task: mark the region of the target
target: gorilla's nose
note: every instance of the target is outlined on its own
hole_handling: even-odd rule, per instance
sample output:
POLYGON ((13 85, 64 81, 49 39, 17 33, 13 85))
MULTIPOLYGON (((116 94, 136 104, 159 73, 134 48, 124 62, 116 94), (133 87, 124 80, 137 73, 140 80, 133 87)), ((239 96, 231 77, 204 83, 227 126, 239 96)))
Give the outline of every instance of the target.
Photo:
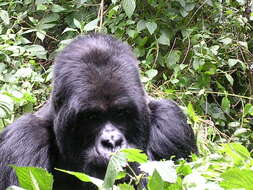
POLYGON ((108 123, 103 130, 99 139, 99 144, 98 149, 100 153, 104 153, 115 152, 121 149, 126 146, 125 138, 122 132, 114 126, 112 124, 108 123))
POLYGON ((113 151, 113 152, 121 148, 123 143, 123 136, 119 133, 116 131, 112 131, 106 134, 103 134, 101 137, 101 144, 104 149, 107 149, 113 151))

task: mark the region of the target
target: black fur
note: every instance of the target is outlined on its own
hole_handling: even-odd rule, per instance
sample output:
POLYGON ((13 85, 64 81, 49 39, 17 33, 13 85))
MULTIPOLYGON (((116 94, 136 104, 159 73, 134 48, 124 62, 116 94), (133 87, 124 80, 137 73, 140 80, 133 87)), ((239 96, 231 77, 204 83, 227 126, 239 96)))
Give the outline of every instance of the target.
POLYGON ((87 190, 95 188, 89 184, 83 184, 71 176, 55 171, 54 168, 59 168, 87 173, 95 177, 103 178, 110 153, 122 148, 132 147, 141 149, 148 153, 150 158, 156 160, 164 158, 169 158, 174 155, 178 158, 187 158, 191 152, 197 152, 193 131, 186 122, 186 118, 176 104, 168 100, 153 100, 147 96, 140 81, 136 59, 129 46, 108 35, 94 34, 86 36, 78 37, 57 56, 54 68, 53 92, 48 102, 37 113, 24 115, 5 129, 0 135, 0 190, 4 189, 10 185, 17 185, 17 180, 13 170, 7 165, 12 164, 19 166, 29 166, 42 167, 53 173, 55 178, 54 189, 79 189, 83 188, 87 190))

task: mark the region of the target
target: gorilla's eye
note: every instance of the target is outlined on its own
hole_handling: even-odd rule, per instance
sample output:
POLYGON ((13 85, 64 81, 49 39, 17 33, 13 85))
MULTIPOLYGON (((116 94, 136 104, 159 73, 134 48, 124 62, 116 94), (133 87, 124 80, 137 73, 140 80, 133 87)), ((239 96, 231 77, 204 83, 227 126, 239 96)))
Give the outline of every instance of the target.
POLYGON ((126 118, 130 115, 130 111, 127 109, 118 109, 120 110, 116 110, 114 114, 114 117, 118 119, 122 119, 126 118))
POLYGON ((99 117, 98 113, 90 113, 86 115, 85 118, 87 120, 92 121, 100 119, 99 118, 99 117))
POLYGON ((87 122, 92 121, 97 121, 101 119, 101 114, 97 112, 83 112, 85 113, 80 113, 78 117, 80 121, 81 120, 84 121, 89 121, 87 122))

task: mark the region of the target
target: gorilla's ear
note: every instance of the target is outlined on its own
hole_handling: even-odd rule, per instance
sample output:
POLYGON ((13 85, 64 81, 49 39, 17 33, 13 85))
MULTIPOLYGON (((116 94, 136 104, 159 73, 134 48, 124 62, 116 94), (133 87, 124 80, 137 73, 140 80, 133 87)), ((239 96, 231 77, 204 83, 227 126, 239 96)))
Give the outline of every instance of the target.
POLYGON ((166 99, 157 100, 150 98, 148 104, 151 111, 151 123, 150 136, 148 148, 148 153, 151 159, 159 160, 160 159, 165 158, 169 159, 171 156, 175 156, 177 158, 187 158, 192 152, 195 153, 197 152, 197 149, 193 131, 191 127, 187 123, 186 117, 182 112, 180 108, 173 101, 165 100, 166 99))

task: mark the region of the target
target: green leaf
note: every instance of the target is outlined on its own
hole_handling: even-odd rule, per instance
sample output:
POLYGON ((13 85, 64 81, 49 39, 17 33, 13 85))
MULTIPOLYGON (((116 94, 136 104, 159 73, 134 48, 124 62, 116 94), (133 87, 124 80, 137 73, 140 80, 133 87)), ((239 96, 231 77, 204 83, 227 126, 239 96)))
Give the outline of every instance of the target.
POLYGON ((157 171, 155 170, 157 169, 155 169, 152 176, 149 180, 148 185, 148 189, 151 190, 163 190, 164 188, 164 182, 157 171))
POLYGON ((132 185, 124 183, 125 184, 120 184, 117 186, 121 189, 119 190, 135 190, 135 189, 132 185))
POLYGON ((139 20, 137 24, 137 31, 139 32, 145 29, 146 27, 146 21, 142 20, 139 20))
POLYGON ((45 170, 41 168, 27 167, 16 167, 18 166, 11 165, 12 168, 14 168, 19 182, 19 184, 22 188, 30 190, 52 190, 53 184, 53 176, 45 170))
POLYGON ((151 35, 152 35, 157 28, 157 24, 154 22, 146 22, 146 27, 151 35))
POLYGON ((171 183, 175 183, 177 179, 177 175, 175 167, 174 162, 170 160, 166 161, 150 161, 146 163, 143 163, 139 166, 140 170, 145 172, 149 174, 150 175, 152 175, 155 170, 158 172, 164 182, 165 181, 171 183))
POLYGON ((151 80, 158 74, 158 71, 154 69, 151 69, 145 72, 145 73, 150 81, 151 80))
POLYGON ((100 188, 102 186, 103 182, 103 181, 97 178, 91 177, 83 173, 78 172, 74 172, 61 169, 57 169, 56 167, 56 170, 72 175, 76 177, 80 180, 84 182, 90 182, 94 184, 98 187, 100 188))
POLYGON ((249 114, 253 116, 253 105, 248 103, 248 104, 245 105, 244 112, 245 115, 249 114))
POLYGON ((204 60, 199 58, 200 57, 194 57, 193 62, 193 69, 196 70, 201 70, 203 65, 205 65, 205 61, 204 60))
POLYGON ((41 59, 46 59, 46 56, 47 52, 44 48, 43 46, 37 45, 27 45, 26 44, 25 49, 27 53, 25 53, 29 56, 33 56, 37 57, 41 59))
POLYGON ((229 45, 228 44, 232 43, 232 39, 230 38, 224 38, 219 41, 221 42, 225 45, 229 45))
POLYGON ((240 122, 236 121, 235 121, 228 123, 228 126, 234 128, 239 127, 240 126, 240 122))
POLYGON ((221 187, 228 189, 239 189, 252 190, 253 184, 253 172, 251 169, 247 169, 231 168, 223 173, 222 175, 221 173, 221 178, 223 178, 223 181, 220 183, 221 187))
POLYGON ((226 73, 225 74, 225 75, 227 79, 231 85, 232 86, 233 86, 234 80, 230 74, 226 73))
POLYGON ((74 18, 73 20, 74 24, 77 28, 81 29, 81 24, 78 20, 74 18))
POLYGON ((127 160, 124 154, 125 153, 119 152, 117 153, 112 155, 112 156, 109 162, 106 172, 103 185, 101 186, 106 189, 112 188, 117 177, 120 172, 123 171, 123 166, 124 168, 127 164, 127 160))
POLYGON ((222 101, 221 106, 224 112, 229 114, 230 112, 230 101, 227 97, 223 97, 222 101))
POLYGON ((34 190, 40 190, 39 183, 38 182, 32 173, 33 172, 29 172, 32 182, 32 186, 34 190))
POLYGON ((55 4, 53 4, 52 8, 52 12, 56 13, 65 11, 65 7, 64 9, 62 6, 55 4))
POLYGON ((0 10, 0 17, 3 21, 5 25, 11 24, 10 23, 10 21, 8 12, 4 10, 0 10))
POLYGON ((10 115, 14 108, 14 103, 12 99, 8 96, 0 94, 0 118, 4 118, 10 116, 10 115))
POLYGON ((222 145, 223 147, 222 152, 224 152, 231 157, 236 165, 240 165, 243 163, 241 162, 249 161, 247 160, 251 159, 250 154, 250 152, 242 145, 238 143, 231 143, 222 145))
POLYGON ((83 31, 91 31, 97 28, 97 26, 99 19, 97 18, 93 20, 86 24, 83 29, 85 30, 83 31))
POLYGON ((58 14, 52 13, 54 14, 51 14, 47 16, 40 20, 40 23, 45 24, 45 23, 49 23, 57 21, 60 17, 58 14))
POLYGON ((6 189, 7 190, 26 190, 20 187, 15 186, 11 186, 6 189))
POLYGON ((170 45, 170 41, 169 34, 166 32, 162 32, 160 37, 159 37, 158 41, 160 44, 169 46, 170 45))
POLYGON ((69 27, 65 28, 63 32, 62 33, 62 34, 66 32, 72 31, 73 32, 77 32, 77 30, 72 28, 67 28, 69 27))
POLYGON ((238 44, 243 47, 247 49, 248 49, 248 43, 247 42, 239 41, 238 44))
POLYGON ((30 67, 28 68, 22 68, 18 69, 16 73, 15 74, 16 77, 20 78, 24 78, 31 77, 31 76, 33 72, 33 71, 30 67))
POLYGON ((135 0, 122 0, 122 6, 127 16, 130 18, 133 14, 136 7, 136 3, 135 0))
POLYGON ((148 158, 146 154, 142 153, 143 151, 138 149, 134 149, 133 148, 129 149, 122 149, 121 152, 125 153, 125 154, 127 158, 128 162, 133 162, 144 163, 148 161, 148 158))
POLYGON ((36 35, 42 42, 44 40, 46 33, 45 31, 38 31, 37 30, 36 35))
POLYGON ((195 6, 195 3, 187 3, 185 7, 184 7, 187 12, 189 12, 193 10, 195 6))
POLYGON ((174 67, 175 64, 179 63, 181 54, 181 52, 177 50, 172 50, 168 56, 168 60, 167 58, 168 62, 167 63, 173 67, 174 67))
POLYGON ((229 59, 228 62, 228 64, 230 68, 237 64, 237 63, 241 61, 237 59, 229 59))
POLYGON ((187 112, 189 116, 194 122, 198 122, 199 120, 199 118, 195 112, 192 104, 190 102, 187 107, 187 112))

